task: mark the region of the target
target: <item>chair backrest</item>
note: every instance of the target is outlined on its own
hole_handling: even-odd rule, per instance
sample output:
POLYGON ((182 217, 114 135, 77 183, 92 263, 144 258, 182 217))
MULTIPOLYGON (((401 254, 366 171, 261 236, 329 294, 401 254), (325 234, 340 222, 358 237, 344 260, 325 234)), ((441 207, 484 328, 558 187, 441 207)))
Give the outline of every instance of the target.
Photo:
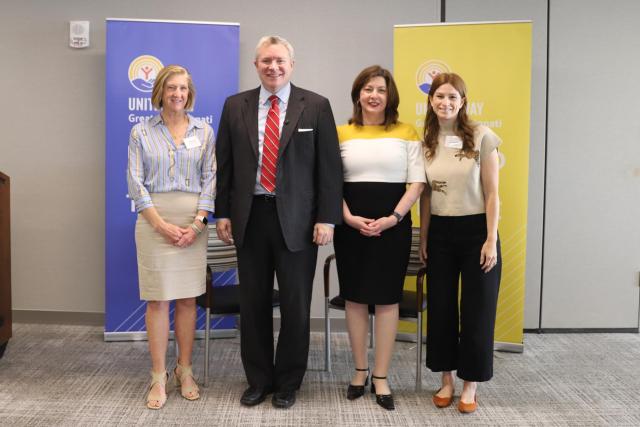
POLYGON ((237 268, 237 258, 236 247, 233 245, 228 245, 218 238, 217 236, 215 224, 209 224, 209 234, 207 252, 207 263, 213 272, 221 272, 237 268))
POLYGON ((407 271, 407 276, 417 276, 420 269, 424 267, 424 263, 420 259, 419 251, 420 245, 420 227, 412 227, 412 238, 410 256, 407 271))

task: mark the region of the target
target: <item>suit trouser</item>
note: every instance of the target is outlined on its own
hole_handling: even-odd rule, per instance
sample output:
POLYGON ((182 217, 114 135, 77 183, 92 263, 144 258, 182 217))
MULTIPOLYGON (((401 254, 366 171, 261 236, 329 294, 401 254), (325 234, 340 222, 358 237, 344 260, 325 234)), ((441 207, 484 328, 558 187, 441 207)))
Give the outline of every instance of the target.
POLYGON ((467 381, 488 381, 493 375, 493 358, 494 332, 497 302, 501 271, 501 252, 499 239, 497 243, 497 264, 487 273, 482 271, 480 263, 480 253, 487 236, 486 214, 455 217, 432 216, 430 221, 427 246, 427 367, 436 372, 457 370, 457 376, 467 381), (461 277, 461 298, 458 306, 459 278, 461 277))
POLYGON ((299 389, 306 371, 309 345, 311 296, 317 256, 317 246, 295 252, 288 251, 283 237, 277 214, 275 199, 257 195, 253 201, 242 247, 238 249, 238 268, 240 287, 241 337, 241 356, 248 382, 251 386, 272 388, 278 392, 299 389), (274 287, 274 271, 277 277, 280 297, 281 326, 274 360, 272 291, 274 287))

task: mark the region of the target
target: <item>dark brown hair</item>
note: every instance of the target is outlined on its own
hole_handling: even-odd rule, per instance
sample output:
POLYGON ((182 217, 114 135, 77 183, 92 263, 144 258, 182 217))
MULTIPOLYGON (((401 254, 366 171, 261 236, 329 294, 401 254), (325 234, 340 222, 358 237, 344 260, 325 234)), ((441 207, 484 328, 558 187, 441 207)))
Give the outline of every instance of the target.
POLYGON ((361 89, 373 78, 381 76, 385 80, 387 88, 387 100, 385 110, 385 118, 384 122, 385 128, 397 123, 399 114, 398 112, 399 98, 399 94, 392 75, 389 71, 377 65, 373 65, 366 68, 360 72, 354 81, 351 92, 351 97, 353 105, 353 113, 348 123, 363 127, 363 117, 362 108, 359 101, 361 89))
POLYGON ((425 121, 423 143, 427 159, 432 159, 435 153, 438 142, 438 136, 440 128, 438 119, 432 107, 431 102, 436 91, 439 87, 445 84, 450 84, 460 94, 463 104, 458 113, 454 130, 457 136, 461 138, 463 142, 462 153, 467 157, 473 157, 475 150, 473 135, 475 125, 468 117, 466 111, 466 86, 462 78, 458 75, 454 73, 440 73, 434 79, 429 91, 425 121))

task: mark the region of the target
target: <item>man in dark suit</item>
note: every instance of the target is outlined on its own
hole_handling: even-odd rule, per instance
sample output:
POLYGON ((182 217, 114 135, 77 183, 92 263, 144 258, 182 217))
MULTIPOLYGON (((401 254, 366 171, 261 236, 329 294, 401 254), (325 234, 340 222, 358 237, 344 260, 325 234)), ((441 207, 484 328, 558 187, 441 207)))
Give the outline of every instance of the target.
POLYGON ((294 64, 293 47, 279 36, 266 36, 258 42, 254 64, 261 81, 260 87, 230 97, 226 100, 221 117, 216 148, 217 166, 217 192, 215 212, 218 237, 227 243, 237 245, 241 303, 241 355, 249 386, 241 398, 241 403, 249 407, 260 403, 273 391, 272 404, 286 409, 295 403, 296 391, 300 386, 306 370, 309 342, 311 294, 317 256, 317 246, 332 242, 334 225, 342 220, 342 166, 334 119, 328 99, 292 85, 290 79, 294 64), (274 358, 271 298, 276 273, 280 295, 281 328, 274 358))

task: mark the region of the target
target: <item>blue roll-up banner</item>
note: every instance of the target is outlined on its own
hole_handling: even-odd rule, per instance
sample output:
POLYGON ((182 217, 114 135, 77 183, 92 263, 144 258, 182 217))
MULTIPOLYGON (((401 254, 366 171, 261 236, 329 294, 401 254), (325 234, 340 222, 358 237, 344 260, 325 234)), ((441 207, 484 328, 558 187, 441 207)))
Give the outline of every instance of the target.
MULTIPOLYGON (((224 100, 238 91, 239 39, 239 24, 199 22, 107 19, 106 64, 106 154, 105 183, 106 187, 105 266, 105 340, 146 339, 144 318, 146 303, 139 298, 138 279, 134 233, 134 228, 137 215, 127 194, 126 174, 128 141, 131 128, 138 122, 157 114, 151 103, 151 92, 155 76, 164 65, 177 64, 186 67, 192 75, 196 90, 196 101, 194 110, 191 114, 204 120, 212 126, 216 135, 224 100)), ((235 272, 213 276, 217 286, 235 281, 235 272)), ((204 312, 198 311, 198 329, 204 328, 204 312)), ((226 328, 225 322, 218 321, 212 326, 226 328)))

